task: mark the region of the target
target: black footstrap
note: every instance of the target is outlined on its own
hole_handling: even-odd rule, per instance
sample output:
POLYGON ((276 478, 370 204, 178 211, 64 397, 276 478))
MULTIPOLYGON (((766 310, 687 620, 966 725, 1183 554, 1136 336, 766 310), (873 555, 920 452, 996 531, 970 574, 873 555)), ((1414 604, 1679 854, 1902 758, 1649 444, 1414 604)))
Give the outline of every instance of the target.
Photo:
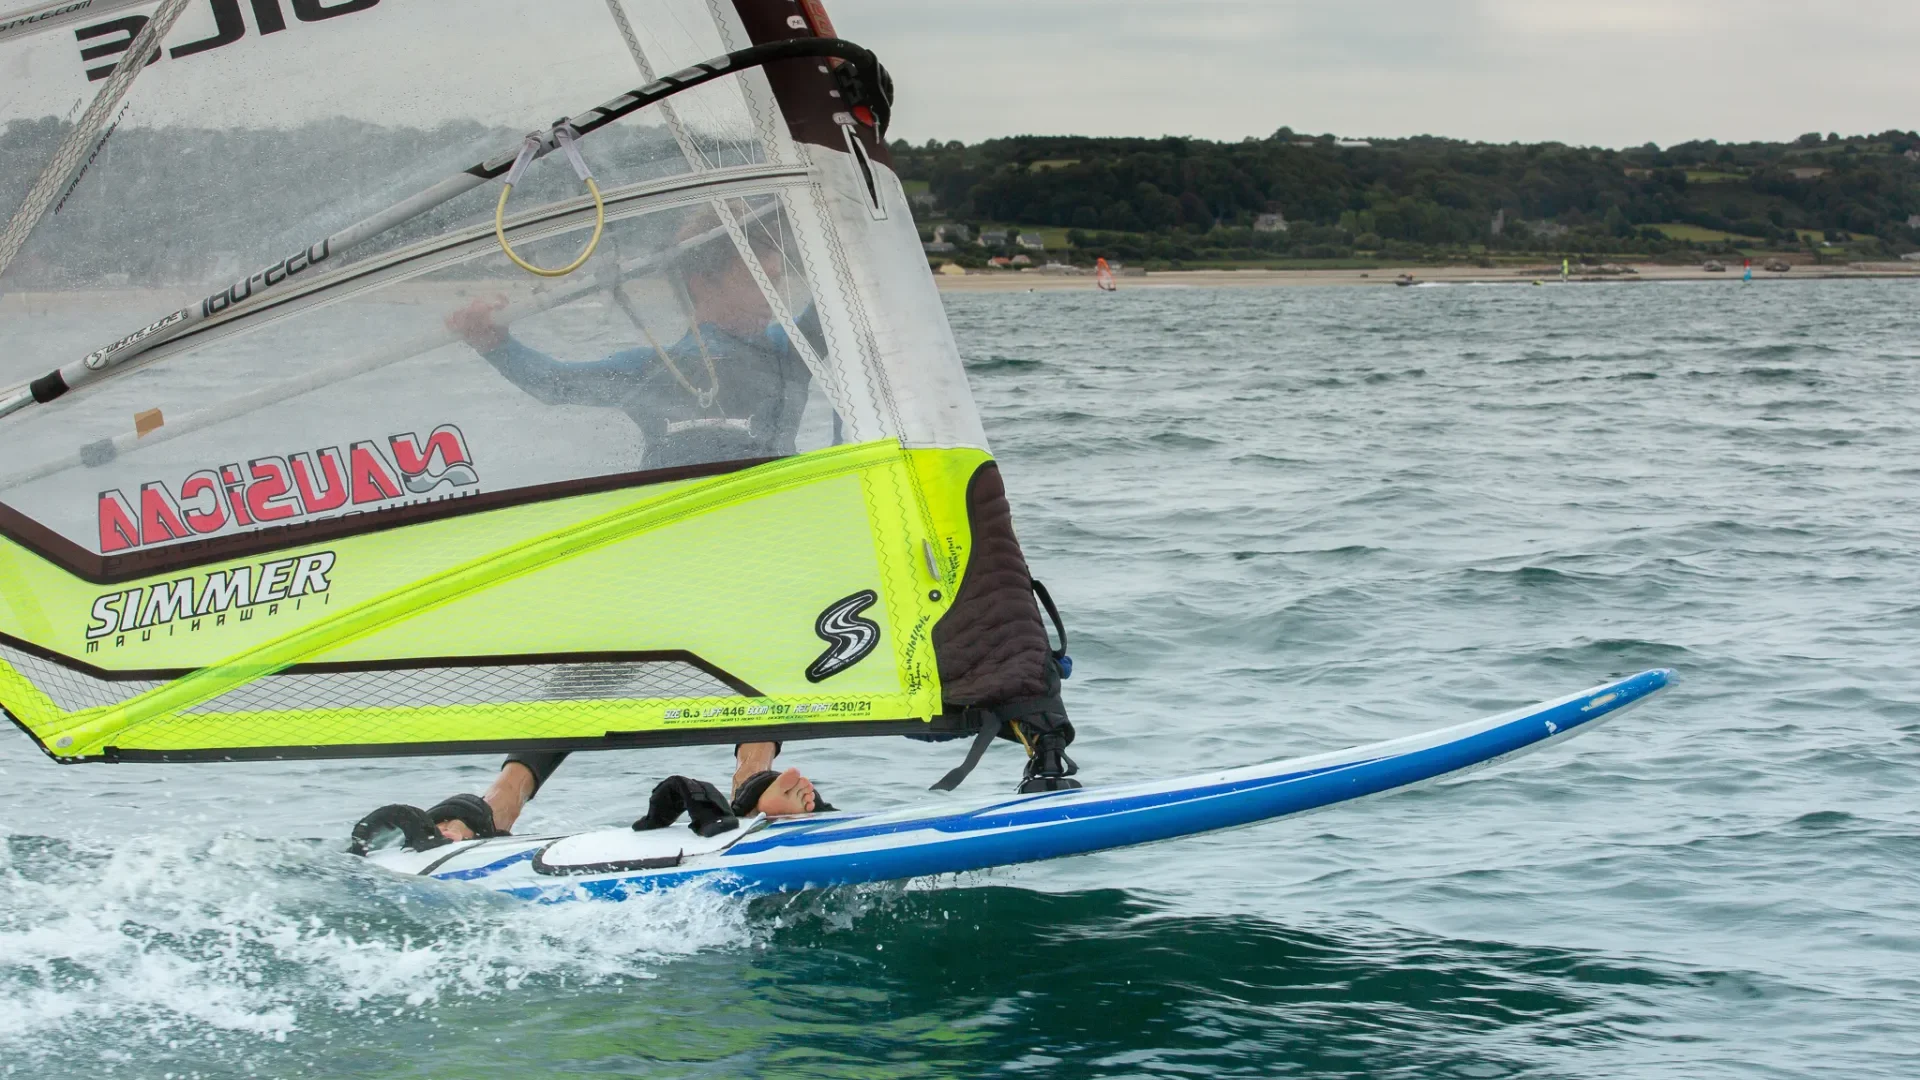
POLYGON ((387 846, 381 841, 389 839, 396 832, 400 835, 405 849, 422 852, 452 842, 439 833, 434 821, 426 811, 407 804, 391 804, 379 808, 364 817, 353 827, 348 853, 358 856, 365 856, 376 847, 387 846))
POLYGON ((998 712, 983 711, 985 716, 978 734, 971 745, 966 756, 960 765, 951 770, 929 789, 937 791, 953 791, 974 770, 981 760, 987 748, 1001 729, 1002 721, 998 712))
POLYGON ((668 777, 657 785, 651 795, 647 814, 633 823, 632 828, 637 831, 647 831, 666 827, 675 823, 684 812, 691 816, 690 830, 703 837, 709 837, 737 828, 740 820, 733 815, 732 808, 718 789, 709 782, 677 775, 668 777))
POLYGON ((491 805, 479 796, 469 793, 460 793, 447 798, 427 811, 428 818, 436 826, 442 822, 456 820, 462 822, 478 838, 490 838, 507 834, 497 829, 491 805))

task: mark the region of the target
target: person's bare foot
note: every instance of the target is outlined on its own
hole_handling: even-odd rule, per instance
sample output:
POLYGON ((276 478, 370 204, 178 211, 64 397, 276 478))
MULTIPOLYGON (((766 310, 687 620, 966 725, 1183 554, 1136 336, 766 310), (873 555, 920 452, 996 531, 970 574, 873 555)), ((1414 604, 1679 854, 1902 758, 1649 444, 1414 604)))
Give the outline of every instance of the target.
POLYGON ((756 806, 757 811, 768 816, 778 816, 811 813, 815 810, 817 796, 810 781, 795 768, 788 768, 765 789, 756 806))

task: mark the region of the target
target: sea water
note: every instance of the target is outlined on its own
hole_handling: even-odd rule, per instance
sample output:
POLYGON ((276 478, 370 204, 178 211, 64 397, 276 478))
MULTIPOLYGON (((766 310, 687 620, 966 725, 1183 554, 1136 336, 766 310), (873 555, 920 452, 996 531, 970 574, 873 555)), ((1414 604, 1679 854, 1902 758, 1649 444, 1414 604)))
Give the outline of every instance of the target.
MULTIPOLYGON (((948 307, 1011 492, 1028 558, 1066 611, 1077 670, 1068 688, 1083 776, 1093 784, 1197 771, 1423 731, 1664 664, 1680 672, 1675 689, 1591 735, 1463 781, 1221 835, 954 879, 746 901, 689 893, 548 909, 376 872, 338 852, 351 820, 376 805, 480 788, 495 764, 485 759, 56 768, 13 731, 0 741, 0 1075, 44 1077, 980 1076, 1910 1077, 1920 1073, 1920 450, 1920 353, 1912 282, 1731 283, 1530 287, 1191 289, 949 296, 948 307)), ((523 830, 566 830, 631 819, 658 775, 729 772, 724 749, 577 755, 523 820, 523 830)), ((864 808, 918 799, 961 749, 872 739, 789 749, 838 805, 864 808)), ((968 789, 1010 788, 1020 761, 1000 745, 968 789)))

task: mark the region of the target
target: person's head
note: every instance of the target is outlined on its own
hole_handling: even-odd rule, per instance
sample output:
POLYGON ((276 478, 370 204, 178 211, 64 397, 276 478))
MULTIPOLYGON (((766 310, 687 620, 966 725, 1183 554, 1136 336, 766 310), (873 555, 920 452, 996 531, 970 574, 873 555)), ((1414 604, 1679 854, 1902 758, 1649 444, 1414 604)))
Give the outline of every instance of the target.
POLYGON ((795 768, 789 768, 781 772, 765 771, 748 778, 741 786, 734 802, 735 813, 742 816, 755 812, 771 816, 782 816, 825 811, 834 809, 820 798, 810 781, 795 768))
MULTIPOLYGON (((713 235, 719 224, 711 215, 698 215, 684 228, 683 242, 697 236, 711 236, 686 252, 676 261, 697 319, 744 338, 764 329, 773 316, 761 288, 726 231, 713 235)), ((770 282, 778 287, 783 270, 780 252, 750 238, 749 244, 770 282)))

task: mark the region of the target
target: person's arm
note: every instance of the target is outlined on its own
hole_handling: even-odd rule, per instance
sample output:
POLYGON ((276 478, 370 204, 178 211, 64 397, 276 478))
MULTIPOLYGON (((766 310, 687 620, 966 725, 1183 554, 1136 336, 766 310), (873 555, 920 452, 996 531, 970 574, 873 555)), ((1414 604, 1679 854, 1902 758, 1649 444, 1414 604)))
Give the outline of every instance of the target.
POLYGON ((519 342, 493 320, 492 312, 505 303, 503 298, 497 305, 478 300, 446 317, 446 325, 518 388, 547 405, 619 406, 631 392, 635 381, 645 373, 656 357, 653 348, 632 348, 591 363, 564 362, 519 342))
POLYGON ((547 405, 617 406, 623 403, 656 355, 651 348, 638 348, 621 351, 596 362, 564 362, 523 344, 509 335, 498 346, 481 352, 481 356, 518 388, 547 405))

